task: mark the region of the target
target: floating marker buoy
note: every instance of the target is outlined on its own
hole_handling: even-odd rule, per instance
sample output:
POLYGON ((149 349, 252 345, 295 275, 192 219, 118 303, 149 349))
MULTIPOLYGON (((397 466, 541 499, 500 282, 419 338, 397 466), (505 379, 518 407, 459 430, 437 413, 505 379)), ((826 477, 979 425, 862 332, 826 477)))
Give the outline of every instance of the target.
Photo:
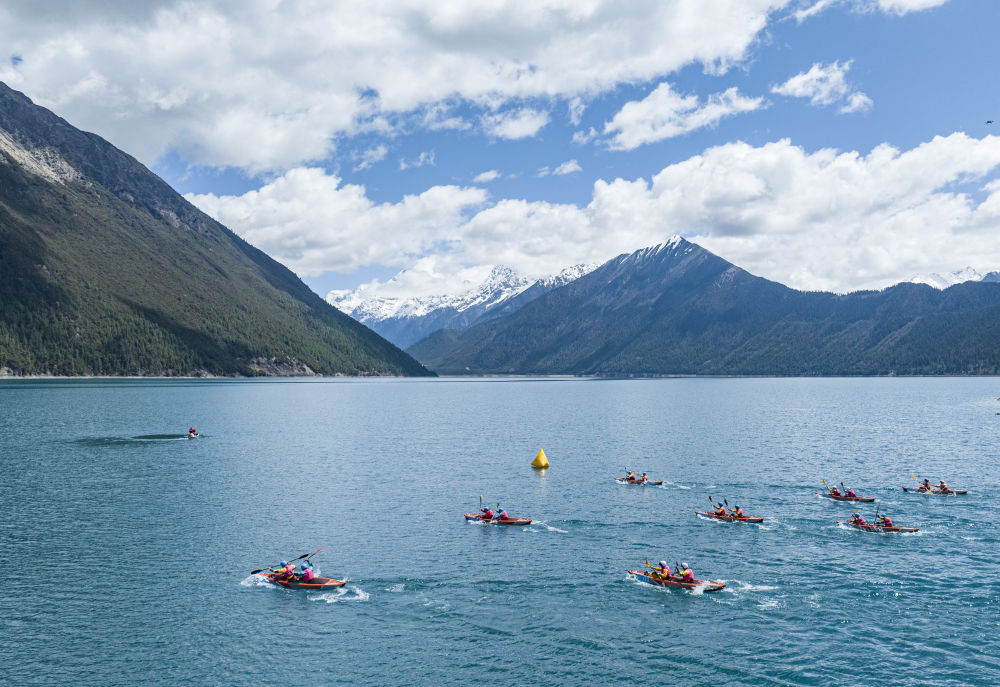
POLYGON ((540 449, 537 454, 534 460, 532 461, 531 466, 538 469, 545 468, 549 467, 549 462, 543 449, 540 449))

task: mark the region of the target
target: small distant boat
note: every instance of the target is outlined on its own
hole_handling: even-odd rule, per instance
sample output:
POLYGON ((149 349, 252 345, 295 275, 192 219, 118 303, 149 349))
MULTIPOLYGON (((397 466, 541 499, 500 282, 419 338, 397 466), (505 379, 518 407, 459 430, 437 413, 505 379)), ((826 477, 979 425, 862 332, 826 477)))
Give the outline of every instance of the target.
POLYGON ((817 495, 835 500, 855 502, 863 502, 870 503, 876 501, 875 497, 845 496, 847 495, 834 495, 830 493, 816 492, 817 495))
POLYGON ((954 494, 963 495, 968 493, 968 491, 964 489, 957 490, 949 489, 945 490, 935 489, 928 489, 921 487, 907 487, 903 486, 903 492, 942 495, 947 495, 954 494))
POLYGON ((531 519, 521 518, 508 518, 504 519, 493 517, 495 518, 488 518, 481 514, 464 514, 465 519, 470 520, 478 520, 490 524, 519 526, 522 525, 527 525, 531 523, 531 519))
POLYGON ((749 516, 739 517, 731 515, 722 515, 710 512, 696 510, 695 514, 710 517, 721 520, 752 523, 763 523, 763 518, 761 517, 749 516))
POLYGON ((836 521, 840 524, 847 525, 859 529, 870 531, 890 533, 910 533, 917 532, 918 528, 909 527, 891 526, 885 526, 873 524, 861 524, 848 521, 836 521))
POLYGON ((279 579, 279 573, 263 573, 262 577, 273 583, 290 589, 325 590, 344 586, 345 582, 330 578, 320 577, 315 577, 308 582, 301 582, 293 578, 287 579, 279 579))
POLYGON ((696 579, 692 582, 684 582, 679 579, 672 576, 668 579, 664 579, 658 576, 654 576, 644 571, 629 570, 628 574, 633 575, 636 580, 652 585, 673 588, 686 589, 690 590, 701 589, 706 592, 710 592, 722 590, 726 585, 721 582, 716 582, 705 580, 696 579))
POLYGON ((630 479, 627 477, 613 477, 616 483, 624 484, 647 485, 652 485, 656 486, 664 484, 662 480, 657 481, 637 479, 630 479))

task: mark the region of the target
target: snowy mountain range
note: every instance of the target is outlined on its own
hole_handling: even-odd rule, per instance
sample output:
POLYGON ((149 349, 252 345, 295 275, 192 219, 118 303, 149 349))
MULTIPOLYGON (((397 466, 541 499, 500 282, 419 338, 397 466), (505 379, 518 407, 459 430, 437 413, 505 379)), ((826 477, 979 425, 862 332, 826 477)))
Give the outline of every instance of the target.
POLYGON ((970 267, 948 273, 944 275, 933 273, 928 275, 911 277, 907 282, 914 283, 927 284, 937 289, 942 290, 954 285, 971 281, 976 282, 1000 282, 1000 271, 993 271, 983 275, 976 270, 970 267))
MULTIPOLYGON (((593 264, 582 264, 567 268, 555 275, 534 280, 508 267, 500 265, 494 266, 485 280, 469 289, 457 294, 402 298, 373 295, 364 287, 349 292, 331 291, 326 297, 327 302, 362 323, 403 349, 439 329, 463 330, 482 321, 513 312, 540 295, 574 280, 590 272, 599 265, 593 264)), ((397 277, 386 283, 390 290, 397 277)))

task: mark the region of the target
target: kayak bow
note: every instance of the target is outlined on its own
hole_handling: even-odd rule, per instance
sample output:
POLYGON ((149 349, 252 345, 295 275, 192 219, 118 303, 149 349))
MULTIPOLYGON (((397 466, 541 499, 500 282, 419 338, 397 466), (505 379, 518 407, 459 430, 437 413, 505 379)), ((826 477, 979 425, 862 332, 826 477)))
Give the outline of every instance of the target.
POLYGON ((263 573, 262 577, 273 583, 290 589, 325 590, 343 586, 346 582, 329 578, 315 576, 310 582, 300 582, 294 579, 279 579, 279 573, 263 573))
POLYGON ((816 492, 817 495, 835 500, 855 502, 863 502, 870 503, 876 501, 875 497, 865 497, 855 496, 851 497, 842 495, 838 496, 828 493, 816 492))
POLYGON ((759 523, 763 522, 763 517, 748 516, 740 517, 729 515, 721 515, 714 513, 697 510, 694 512, 698 515, 701 515, 721 520, 754 523, 759 523))
POLYGON ((917 532, 918 528, 894 526, 889 527, 871 524, 859 524, 848 521, 837 521, 838 524, 847 525, 859 529, 869 531, 891 533, 910 533, 917 532))
POLYGON ((683 582, 673 576, 666 580, 653 576, 646 572, 633 570, 629 570, 628 573, 634 576, 637 580, 648 584, 665 587, 694 590, 701 589, 706 592, 719 591, 725 587, 725 583, 696 579, 692 582, 683 582))
POLYGON ((527 525, 531 523, 531 519, 521 518, 509 518, 505 519, 495 518, 489 519, 481 514, 464 514, 464 517, 468 520, 478 520, 489 524, 508 525, 527 525))

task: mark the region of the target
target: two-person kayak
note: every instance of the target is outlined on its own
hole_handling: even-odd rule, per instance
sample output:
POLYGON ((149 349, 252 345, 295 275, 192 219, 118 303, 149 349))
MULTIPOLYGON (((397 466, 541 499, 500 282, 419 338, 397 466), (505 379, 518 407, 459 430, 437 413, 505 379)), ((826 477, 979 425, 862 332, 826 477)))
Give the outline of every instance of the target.
POLYGON ((485 523, 501 525, 528 525, 532 522, 531 519, 523 518, 496 518, 498 517, 489 518, 482 514, 469 514, 467 513, 463 516, 468 520, 477 520, 485 523))
POLYGON ((324 590, 344 586, 346 582, 329 578, 316 576, 307 582, 302 582, 294 578, 280 579, 280 573, 267 572, 269 573, 261 573, 262 577, 273 583, 289 589, 324 590))
POLYGON ((837 521, 837 524, 845 525, 859 529, 869 531, 891 533, 910 533, 917 532, 919 528, 907 527, 878 525, 865 523, 865 524, 856 523, 849 521, 837 521))
POLYGON ((875 497, 848 496, 844 495, 835 495, 829 492, 825 493, 821 492, 815 492, 819 496, 841 501, 871 503, 876 501, 875 497))
POLYGON ((967 494, 969 490, 962 489, 958 490, 950 489, 943 490, 939 489, 927 489, 923 487, 904 487, 902 488, 904 492, 940 495, 950 495, 954 494, 961 495, 967 494))
POLYGON ((725 583, 696 579, 691 582, 683 582, 679 577, 671 576, 665 579, 657 575, 653 575, 643 571, 629 570, 628 574, 633 576, 637 580, 652 585, 672 588, 694 590, 702 590, 706 592, 719 591, 725 587, 725 583))
POLYGON ((747 516, 740 517, 732 515, 723 515, 704 511, 696 510, 695 514, 720 520, 741 522, 754 523, 760 523, 764 521, 763 517, 747 516))
POLYGON ((663 480, 653 481, 654 480, 630 479, 627 477, 614 477, 614 482, 621 484, 650 485, 658 486, 663 484, 663 480))

